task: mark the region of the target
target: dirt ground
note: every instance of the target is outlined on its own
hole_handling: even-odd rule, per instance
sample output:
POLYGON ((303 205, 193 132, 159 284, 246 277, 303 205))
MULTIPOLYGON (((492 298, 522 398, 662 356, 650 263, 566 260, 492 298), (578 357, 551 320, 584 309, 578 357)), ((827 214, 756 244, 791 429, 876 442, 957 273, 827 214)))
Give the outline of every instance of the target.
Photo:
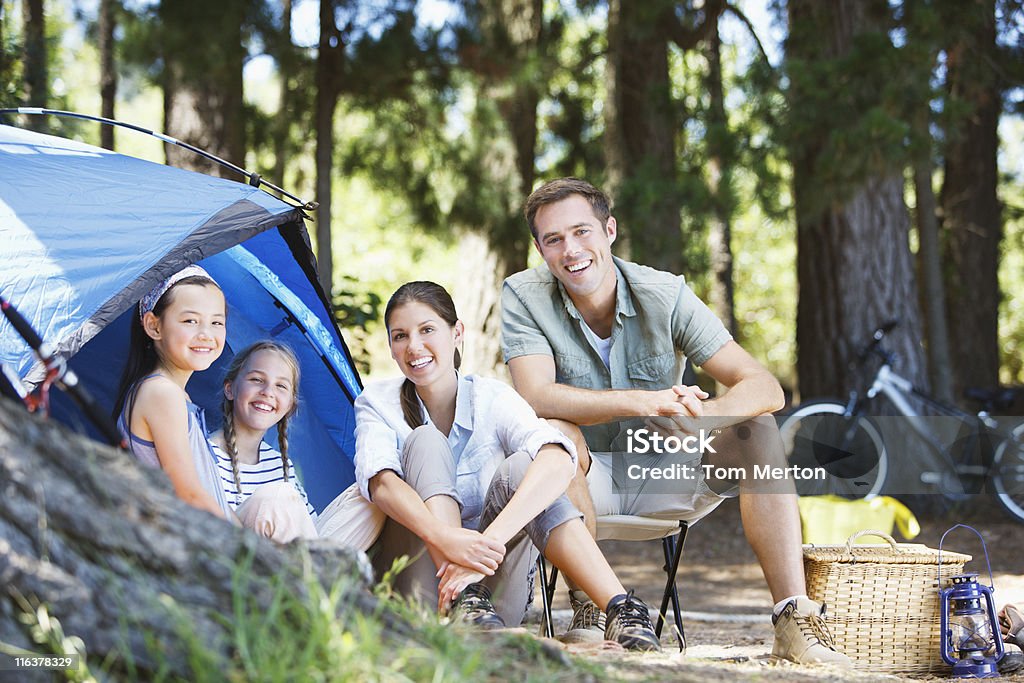
MULTIPOLYGON (((824 680, 919 680, 930 677, 905 677, 772 663, 769 658, 773 634, 769 617, 772 601, 756 558, 744 538, 737 501, 729 501, 690 530, 686 540, 678 578, 687 648, 685 654, 679 654, 677 642, 667 626, 662 637, 663 653, 638 655, 592 646, 570 646, 569 651, 599 660, 606 671, 622 680, 699 680, 723 681, 774 678, 797 681, 824 680)), ((958 521, 971 524, 985 537, 992 565, 997 607, 1008 602, 1024 603, 1024 526, 1012 521, 996 509, 983 508, 966 517, 947 514, 937 519, 921 520, 922 534, 913 541, 936 549, 942 533, 958 521)), ((658 607, 665 579, 660 542, 602 542, 603 549, 625 586, 632 587, 651 606, 658 607)), ((971 533, 959 530, 948 538, 944 547, 976 556, 965 570, 986 573, 979 542, 971 533)), ((565 587, 560 578, 554 603, 555 633, 563 633, 571 616, 565 587)), ((1024 671, 1003 679, 1024 683, 1024 671)))

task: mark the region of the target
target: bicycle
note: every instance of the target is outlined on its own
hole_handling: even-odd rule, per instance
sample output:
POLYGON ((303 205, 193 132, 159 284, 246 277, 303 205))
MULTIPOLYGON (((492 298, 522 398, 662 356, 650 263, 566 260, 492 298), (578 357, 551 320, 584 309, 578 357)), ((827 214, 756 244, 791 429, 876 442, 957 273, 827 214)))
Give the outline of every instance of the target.
POLYGON ((781 419, 779 427, 789 464, 823 473, 824 477, 801 480, 796 487, 801 495, 837 494, 846 498, 865 498, 883 494, 940 493, 954 501, 989 489, 1004 509, 1018 521, 1024 522, 1024 422, 1004 427, 1007 418, 995 418, 992 413, 1009 408, 1015 397, 1015 390, 968 390, 966 396, 984 406, 976 415, 941 402, 893 370, 897 358, 882 345, 885 335, 899 324, 894 319, 875 330, 870 343, 857 355, 860 366, 877 357, 882 361, 867 391, 852 391, 848 400, 820 399, 802 403, 781 419), (885 443, 900 440, 926 449, 906 451, 920 460, 918 453, 926 453, 940 466, 933 470, 893 458, 885 443), (887 398, 897 415, 888 418, 870 410, 880 395, 887 398), (927 415, 914 408, 915 402, 926 406, 927 415), (893 470, 902 467, 901 478, 893 478, 893 470), (945 443, 954 434, 953 443, 945 443))

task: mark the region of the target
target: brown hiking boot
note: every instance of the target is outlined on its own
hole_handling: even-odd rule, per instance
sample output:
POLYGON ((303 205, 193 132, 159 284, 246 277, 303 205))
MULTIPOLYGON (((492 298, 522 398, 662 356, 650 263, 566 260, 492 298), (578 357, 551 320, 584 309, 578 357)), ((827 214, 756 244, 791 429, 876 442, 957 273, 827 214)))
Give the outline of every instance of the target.
POLYGON ((565 643, 603 642, 606 625, 605 616, 599 607, 581 590, 569 590, 570 604, 573 610, 573 618, 565 634, 558 639, 565 643))
POLYGON ((1016 645, 1024 650, 1024 609, 1013 604, 1007 604, 1000 611, 998 616, 1002 633, 1004 637, 1004 642, 1016 645))
POLYGON ((775 634, 772 658, 784 659, 800 664, 827 664, 848 667, 851 663, 849 658, 836 650, 832 637, 824 621, 825 607, 807 598, 798 598, 788 602, 779 615, 773 618, 775 634))

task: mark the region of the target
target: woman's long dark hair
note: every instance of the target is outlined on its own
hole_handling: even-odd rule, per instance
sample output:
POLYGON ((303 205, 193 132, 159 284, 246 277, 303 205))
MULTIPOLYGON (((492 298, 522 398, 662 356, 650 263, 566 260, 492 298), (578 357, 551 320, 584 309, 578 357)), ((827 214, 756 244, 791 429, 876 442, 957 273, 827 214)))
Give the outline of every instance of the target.
MULTIPOLYGON (((136 305, 133 310, 131 326, 129 354, 120 381, 113 416, 115 421, 127 405, 126 417, 126 426, 130 431, 131 415, 135 385, 140 379, 153 371, 156 367, 159 360, 153 341, 144 330, 136 305)), ((192 275, 182 279, 169 288, 159 299, 152 310, 153 314, 160 317, 173 300, 172 293, 178 286, 186 285, 212 286, 220 289, 216 282, 209 278, 201 275, 192 275)))
MULTIPOLYGON (((431 281, 413 281, 403 285, 396 290, 387 303, 384 318, 390 341, 390 323, 393 312, 401 306, 412 303, 420 303, 429 307, 446 323, 452 328, 459 319, 451 295, 441 286, 431 281)), ((401 404, 405 420, 410 427, 415 429, 425 423, 416 392, 415 384, 407 378, 401 388, 401 404)), ((461 365, 461 354, 457 348, 454 354, 454 368, 459 369, 461 365)))

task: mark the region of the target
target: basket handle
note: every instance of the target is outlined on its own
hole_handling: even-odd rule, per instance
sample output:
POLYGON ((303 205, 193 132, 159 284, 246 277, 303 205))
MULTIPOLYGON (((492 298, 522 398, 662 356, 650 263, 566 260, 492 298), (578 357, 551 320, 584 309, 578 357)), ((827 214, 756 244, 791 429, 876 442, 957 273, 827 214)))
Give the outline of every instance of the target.
POLYGON ((892 536, 884 532, 877 530, 866 529, 856 532, 848 538, 846 545, 847 553, 853 556, 853 547, 854 541, 863 536, 877 536, 889 544, 894 552, 899 552, 898 544, 892 536))

